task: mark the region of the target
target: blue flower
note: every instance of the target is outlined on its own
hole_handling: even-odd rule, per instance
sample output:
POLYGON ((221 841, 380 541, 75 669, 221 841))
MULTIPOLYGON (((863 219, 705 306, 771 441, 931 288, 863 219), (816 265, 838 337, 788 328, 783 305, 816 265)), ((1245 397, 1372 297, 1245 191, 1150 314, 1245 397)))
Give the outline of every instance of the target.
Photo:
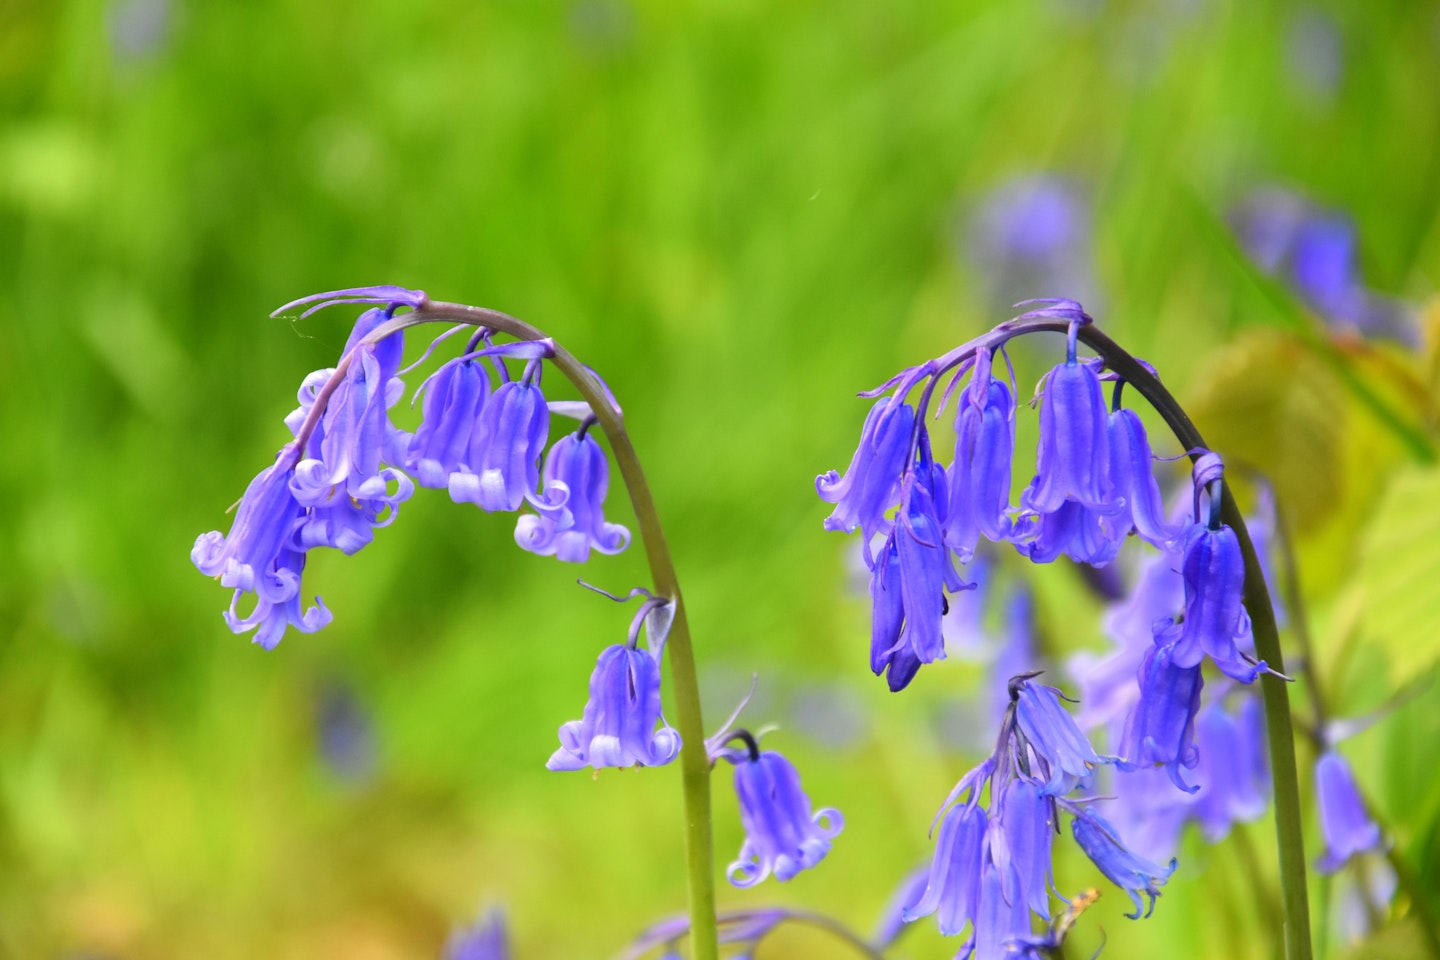
POLYGON ((485 405, 478 430, 473 433, 467 460, 449 475, 449 490, 453 501, 475 503, 487 511, 515 511, 528 500, 541 512, 553 509, 557 505, 538 498, 539 461, 548 437, 549 411, 538 381, 538 361, 532 361, 520 380, 503 383, 485 405))
POLYGON ((959 935, 975 919, 978 907, 983 844, 988 824, 986 810, 978 805, 978 788, 969 801, 952 807, 944 816, 937 836, 935 852, 923 894, 914 904, 903 910, 901 916, 907 922, 935 913, 940 933, 947 936, 959 935))
POLYGON ((872 566, 871 586, 872 606, 871 667, 876 676, 885 670, 891 691, 899 691, 911 681, 919 666, 945 657, 943 618, 948 608, 945 592, 972 588, 960 579, 943 539, 945 516, 940 507, 946 502, 946 478, 944 469, 928 457, 928 442, 921 433, 922 460, 905 480, 895 523, 872 566))
POLYGON ((305 564, 305 553, 284 548, 277 559, 277 569, 294 578, 294 591, 281 599, 271 599, 264 590, 257 592, 255 607, 248 616, 241 616, 236 609, 245 591, 237 589, 228 610, 223 614, 227 624, 235 634, 256 630, 253 642, 268 650, 275 648, 288 626, 292 626, 304 633, 314 633, 331 622, 332 615, 317 595, 314 605, 303 611, 299 594, 299 580, 305 564))
POLYGON ((408 447, 406 463, 415 473, 417 482, 427 488, 448 489, 451 477, 468 463, 472 437, 491 391, 491 381, 485 362, 477 357, 456 359, 443 365, 416 392, 424 392, 421 423, 408 447))
POLYGON ((1138 856, 1125 847, 1114 828, 1097 813, 1077 808, 1073 809, 1072 834, 1085 853, 1107 878, 1128 893, 1135 907, 1135 913, 1128 915, 1133 919, 1141 918, 1142 909, 1140 894, 1148 895, 1149 903, 1143 914, 1147 917, 1153 912, 1155 900, 1160 894, 1159 887, 1167 882, 1177 865, 1173 858, 1166 867, 1138 856))
POLYGON ((298 472, 291 486, 300 502, 307 505, 332 497, 337 487, 352 497, 365 497, 382 468, 382 461, 399 462, 403 457, 399 432, 389 420, 388 411, 403 393, 404 384, 396 378, 403 351, 403 333, 396 332, 375 343, 361 343, 363 339, 391 318, 387 310, 367 310, 356 322, 342 356, 348 363, 342 380, 329 397, 317 431, 307 440, 305 454, 314 461, 298 472))
POLYGON ((222 585, 244 592, 254 592, 272 603, 282 602, 298 594, 301 571, 295 567, 294 534, 303 510, 291 491, 290 482, 294 472, 284 466, 293 451, 287 446, 278 455, 275 464, 265 469, 252 480, 241 499, 229 535, 214 531, 198 536, 191 553, 192 562, 205 576, 218 576, 222 585))
POLYGON ((1132 410, 1122 408, 1111 412, 1108 423, 1108 443, 1110 450, 1110 478, 1113 496, 1124 500, 1127 527, 1131 525, 1144 540, 1163 550, 1183 533, 1182 529, 1166 521, 1164 506, 1153 470, 1153 457, 1143 423, 1132 410))
POLYGON ((913 407, 894 398, 884 398, 877 401, 866 418, 859 445, 843 478, 833 470, 816 478, 817 494, 826 502, 835 504, 835 508, 825 522, 825 529, 852 532, 859 527, 867 541, 876 533, 886 529, 885 512, 899 500, 901 478, 910 459, 914 437, 915 412, 913 407))
POLYGON ((1041 776, 1049 778, 1043 790, 1052 796, 1066 793, 1089 778, 1094 768, 1106 761, 1099 757, 1068 711, 1059 703, 1060 692, 1055 688, 1029 682, 1031 675, 1012 678, 1010 687, 1015 706, 1016 723, 1025 740, 1040 762, 1041 776))
POLYGON ((1022 897, 1012 895, 1004 875, 987 849, 984 863, 980 871, 978 904, 972 936, 957 954, 957 960, 973 957, 977 960, 1001 960, 1015 955, 1019 946, 1030 937, 1032 927, 1029 907, 1022 897))
POLYGON ((682 742, 677 732, 666 724, 661 713, 660 670, 655 655, 626 643, 609 647, 600 654, 590 680, 590 694, 581 719, 563 724, 559 730, 560 746, 546 763, 550 770, 577 770, 589 766, 599 769, 603 767, 657 766, 669 763, 678 753, 682 742))
POLYGON ((1022 494, 1022 506, 1040 514, 1054 513, 1069 499, 1106 513, 1112 506, 1107 473, 1110 460, 1107 413, 1099 378, 1092 364, 1077 362, 1073 355, 1048 373, 1043 384, 1036 477, 1022 494))
POLYGON ((1187 534, 1183 546, 1182 573, 1185 593, 1184 616, 1179 623, 1170 623, 1156 638, 1157 643, 1174 643, 1173 662, 1178 667, 1195 667, 1208 653, 1222 673, 1246 685, 1267 669, 1265 662, 1253 663, 1242 657, 1239 645, 1251 643, 1251 622, 1243 605, 1244 561, 1237 536, 1229 526, 1195 523, 1187 534))
POLYGON ((1200 760, 1195 776, 1200 788, 1195 800, 1194 815, 1207 841, 1213 844, 1225 839, 1234 823, 1254 821, 1266 812, 1270 788, 1270 775, 1265 749, 1265 730, 1262 706, 1257 696, 1245 696, 1237 714, 1233 715, 1216 702, 1201 710, 1196 721, 1196 742, 1200 760))
POLYGON ((1013 456, 1015 400, 1008 385, 991 375, 991 362, 987 351, 977 356, 969 384, 959 397, 955 429, 957 437, 954 463, 950 471, 950 500, 945 542, 966 562, 971 558, 981 535, 995 541, 1003 541, 1010 535, 1009 504, 1013 456))
POLYGON ((1320 812, 1321 828, 1325 843, 1325 852, 1317 862, 1317 869, 1326 874, 1339 870, 1354 855, 1381 848, 1383 841, 1381 830, 1368 814, 1349 765, 1341 755, 1332 749, 1321 754, 1315 766, 1315 787, 1320 812))
POLYGON ((788 881, 800 871, 817 865, 829 852, 833 838, 843 830, 844 819, 835 808, 823 808, 812 815, 810 801, 801 788, 799 776, 792 764, 775 751, 760 751, 745 734, 750 750, 741 757, 732 759, 740 815, 746 836, 737 860, 728 866, 727 875, 733 885, 743 888, 758 884, 772 874, 780 881, 788 881))
POLYGON ((1199 761, 1199 753, 1195 745, 1195 718, 1199 709, 1203 679, 1200 665, 1180 666, 1175 662, 1175 644, 1155 645, 1147 652, 1140 669, 1140 697, 1128 719, 1121 748, 1125 769, 1159 765, 1164 767, 1175 785, 1190 794, 1198 789, 1185 783, 1180 774, 1180 766, 1192 770, 1199 761))
POLYGON ((1117 557, 1129 530, 1128 518, 1124 517, 1118 507, 1107 512, 1087 506, 1075 500, 1065 500, 1054 512, 1043 514, 1024 512, 1016 525, 1016 549, 1035 563, 1049 563, 1063 555, 1098 568, 1106 566, 1117 557))
POLYGON ((546 497, 547 502, 563 502, 565 515, 557 517, 552 513, 521 516, 517 522, 514 539, 523 548, 539 555, 552 555, 563 561, 581 563, 587 561, 591 548, 607 555, 624 551, 630 541, 630 533, 624 526, 606 522, 603 515, 603 505, 608 489, 609 469, 606 457, 596 440, 583 428, 577 433, 564 436, 548 451, 543 474, 545 487, 555 495, 546 497))
POLYGON ((451 936, 445 947, 444 960, 508 960, 510 953, 504 915, 498 909, 490 911, 486 917, 469 928, 457 931, 451 936))
POLYGON ((989 835, 990 851, 1001 877, 1006 882, 1006 897, 1026 903, 1032 912, 1045 919, 1050 917, 1049 903, 1052 839, 1055 829, 1055 803, 1039 783, 1022 777, 1011 781, 1002 788, 998 803, 992 798, 992 808, 999 808, 991 820, 989 835))

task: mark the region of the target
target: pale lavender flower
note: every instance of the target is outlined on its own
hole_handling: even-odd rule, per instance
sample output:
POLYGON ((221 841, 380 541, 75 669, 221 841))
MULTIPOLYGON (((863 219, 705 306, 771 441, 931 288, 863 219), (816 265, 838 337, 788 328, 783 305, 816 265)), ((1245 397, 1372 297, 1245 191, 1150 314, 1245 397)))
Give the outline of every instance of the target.
POLYGON ((598 770, 603 767, 659 766, 673 761, 682 744, 678 733, 665 722, 661 711, 659 663, 650 651, 619 643, 601 652, 590 680, 590 694, 581 719, 563 724, 559 730, 560 746, 545 765, 552 770, 577 770, 589 766, 598 770))
POLYGON ((449 475, 449 490, 453 501, 474 503, 488 511, 515 511, 527 500, 540 511, 553 510, 557 505, 539 497, 539 461, 548 437, 550 411, 538 382, 539 371, 538 362, 532 362, 520 380, 503 383, 485 405, 479 428, 472 433, 470 449, 465 462, 449 475))
POLYGON ((579 432, 561 437, 547 454, 543 474, 547 503, 563 503, 563 512, 558 517, 552 509, 538 515, 525 514, 516 522, 515 541, 523 548, 539 555, 554 556, 565 562, 584 563, 592 549, 604 554, 615 554, 624 550, 630 542, 630 533, 624 526, 604 521, 603 506, 609 486, 609 466, 603 450, 583 426, 579 432))
POLYGON ((497 909, 493 909, 484 918, 468 928, 457 930, 450 938, 445 947, 444 960, 509 960, 510 955, 507 930, 503 913, 497 909))
POLYGON ((1379 849, 1384 841, 1381 831, 1366 809, 1348 762, 1338 753, 1332 749, 1322 754, 1315 766, 1315 785, 1325 849, 1316 866, 1321 873, 1334 873, 1357 854, 1379 849))

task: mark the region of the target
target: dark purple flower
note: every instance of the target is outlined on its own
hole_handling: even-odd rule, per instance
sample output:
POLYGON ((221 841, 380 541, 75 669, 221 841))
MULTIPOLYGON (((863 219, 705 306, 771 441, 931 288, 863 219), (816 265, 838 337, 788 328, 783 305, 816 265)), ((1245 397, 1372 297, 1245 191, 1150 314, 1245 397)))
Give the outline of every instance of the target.
POLYGON ((944 469, 932 463, 918 468, 906 480, 894 526, 872 568, 872 632, 871 667, 877 675, 888 669, 887 679, 892 690, 903 689, 920 665, 945 658, 943 619, 947 606, 945 590, 957 591, 968 587, 960 579, 943 540, 943 519, 937 511, 937 502, 943 501, 945 485, 944 469))
POLYGON ((915 412, 913 407, 894 398, 879 399, 866 418, 859 445, 844 476, 831 471, 816 478, 817 495, 826 502, 835 504, 835 508, 825 522, 825 529, 852 532, 859 527, 867 541, 877 532, 886 529, 885 512, 898 501, 902 474, 911 456, 914 433, 915 412))
POLYGON ((624 526, 606 522, 603 515, 603 504, 608 491, 609 469, 605 454, 594 438, 583 431, 562 437, 547 454, 543 475, 547 503, 564 503, 562 516, 549 512, 539 515, 525 514, 516 522, 515 539, 521 547, 539 555, 554 556, 565 562, 584 563, 593 549, 605 554, 615 554, 624 550, 630 542, 630 533, 624 526))
POLYGON ((955 458, 950 471, 950 498, 945 541, 966 563, 970 559, 981 536, 997 542, 1009 537, 1011 524, 1008 516, 1014 443, 1015 400, 1007 384, 992 377, 990 357, 984 353, 977 358, 969 384, 958 400, 955 431, 957 435, 955 458))
POLYGON ((504 914, 496 909, 490 911, 484 919, 467 928, 455 931, 445 946, 444 960, 508 960, 510 954, 504 914))
POLYGON ((986 810, 978 805, 978 789, 969 801, 952 807, 944 816, 939 829, 934 856, 922 896, 900 914, 905 922, 935 913, 941 935, 952 936, 960 934, 975 919, 978 906, 983 843, 987 832, 986 810))
POLYGON ((678 733, 666 724, 661 712, 660 669, 653 653, 627 644, 616 644, 601 652, 591 677, 589 697, 581 720, 564 723, 559 730, 560 746, 545 765, 552 770, 577 770, 589 766, 598 770, 603 767, 657 766, 672 762, 682 745, 678 733))
POLYGON ((752 748, 749 753, 731 761, 735 764, 734 781, 739 803, 739 810, 746 837, 737 860, 728 866, 727 875, 733 885, 743 888, 758 884, 772 874, 781 882, 788 881, 800 871, 817 865, 829 852, 833 838, 841 832, 845 820, 835 808, 823 808, 812 815, 810 801, 801 788, 799 776, 792 764, 778 753, 752 748))
POLYGON ((1135 913, 1128 916, 1138 920, 1142 912, 1141 893, 1147 895, 1149 903, 1143 914, 1147 917, 1153 912, 1155 900, 1160 894, 1159 886, 1166 883, 1177 865, 1173 858, 1166 867, 1136 855, 1125 846, 1112 826, 1095 812, 1076 808, 1072 822, 1072 832, 1077 842, 1092 861, 1106 877, 1129 894, 1135 907, 1135 913))
POLYGON ((1179 768, 1193 769, 1200 759, 1195 743, 1195 720, 1199 707, 1203 680, 1200 665, 1180 666, 1175 661, 1175 645, 1156 645, 1146 654, 1140 669, 1140 696, 1127 722, 1121 748, 1125 769, 1163 765, 1176 787, 1192 794, 1197 788, 1184 783, 1179 768))
POLYGON ((1321 755, 1315 767, 1315 787, 1320 813, 1322 835, 1325 841, 1325 852, 1317 862, 1317 869, 1326 874, 1337 871, 1356 854, 1379 849, 1383 841, 1381 830, 1367 812, 1348 762, 1332 748, 1321 755))
POLYGON ((538 498, 539 462, 548 438, 549 410, 538 382, 532 382, 529 369, 521 380, 503 383, 485 405, 479 428, 473 432, 468 457, 449 478, 449 489, 453 501, 475 503, 487 511, 515 511, 528 500, 540 510, 551 510, 554 505, 538 498))

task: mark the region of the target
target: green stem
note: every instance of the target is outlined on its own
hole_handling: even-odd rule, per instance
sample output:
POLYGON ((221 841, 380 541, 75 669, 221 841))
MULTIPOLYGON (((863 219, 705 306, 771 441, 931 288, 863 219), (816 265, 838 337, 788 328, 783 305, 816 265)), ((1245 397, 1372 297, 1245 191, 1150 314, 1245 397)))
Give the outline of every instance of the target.
MULTIPOLYGON (((551 362, 571 381, 592 410, 606 436, 630 496, 653 580, 655 594, 674 601, 674 617, 666 645, 676 706, 676 722, 682 741, 680 760, 685 816, 685 829, 692 953, 693 960, 718 960, 713 851, 711 827, 710 760, 707 754, 694 655, 684 604, 674 566, 649 486, 619 410, 594 374, 558 344, 551 362)), ((505 313, 459 304, 431 301, 412 313, 396 318, 397 327, 433 321, 450 321, 488 327, 523 340, 547 339, 542 331, 505 313)))
MULTIPOLYGON (((1291 714, 1286 681, 1267 674, 1260 678, 1274 786, 1283 913, 1282 917, 1286 960, 1309 960, 1313 957, 1302 824, 1302 812, 1291 714)), ((1187 452, 1209 449, 1202 436, 1167 388, 1138 361, 1092 324, 1081 328, 1078 337, 1103 358, 1107 366, 1141 393, 1164 419, 1187 452)), ((1274 611, 1259 561, 1241 513, 1227 483, 1223 485, 1222 520, 1234 530, 1243 554, 1245 570, 1244 603, 1251 619, 1256 652, 1273 669, 1283 674, 1285 667, 1274 611)))

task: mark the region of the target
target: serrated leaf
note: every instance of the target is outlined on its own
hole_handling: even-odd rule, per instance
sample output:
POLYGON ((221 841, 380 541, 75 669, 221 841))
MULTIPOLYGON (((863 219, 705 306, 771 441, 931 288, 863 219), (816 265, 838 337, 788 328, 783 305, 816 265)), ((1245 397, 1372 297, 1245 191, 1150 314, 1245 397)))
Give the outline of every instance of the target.
POLYGON ((1388 657, 1390 681, 1397 688, 1412 680, 1440 657, 1440 592, 1436 588, 1436 575, 1440 568, 1440 468, 1412 468, 1397 474, 1392 480, 1365 535, 1362 546, 1359 579, 1363 596, 1362 641, 1381 646, 1388 657))

